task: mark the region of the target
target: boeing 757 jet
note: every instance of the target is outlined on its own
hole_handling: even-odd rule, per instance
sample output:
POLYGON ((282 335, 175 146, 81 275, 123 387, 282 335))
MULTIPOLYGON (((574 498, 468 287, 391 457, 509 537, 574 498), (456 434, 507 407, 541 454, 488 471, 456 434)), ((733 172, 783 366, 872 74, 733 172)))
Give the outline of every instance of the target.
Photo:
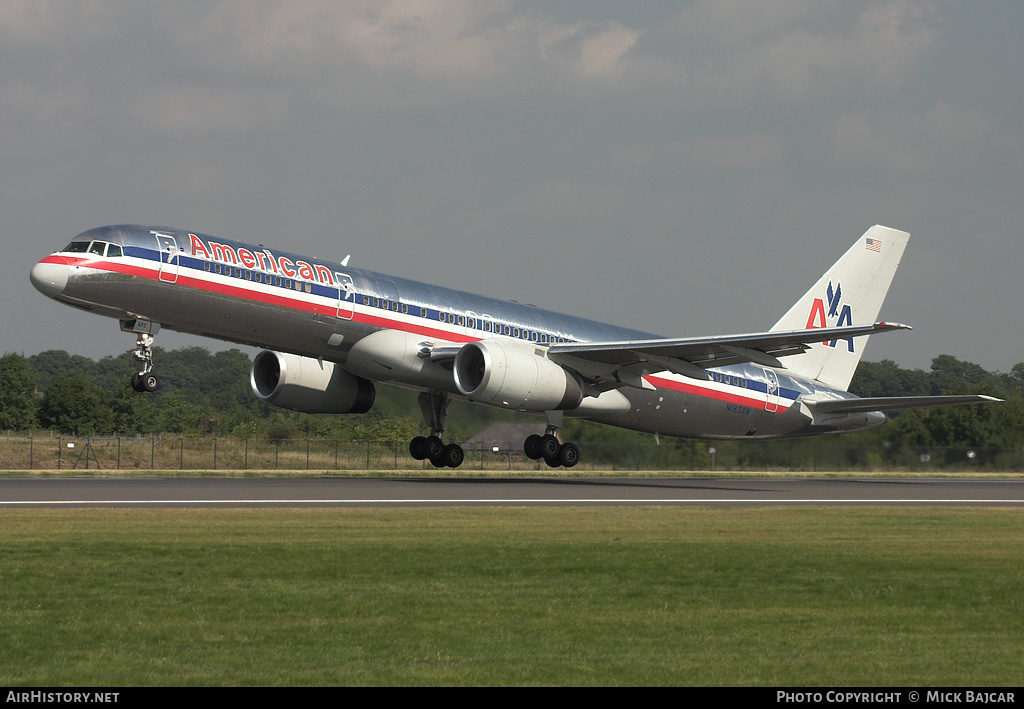
POLYGON ((409 446, 412 458, 455 468, 463 462, 463 448, 443 439, 446 408, 453 397, 481 404, 546 415, 546 427, 524 440, 525 455, 553 466, 574 467, 581 457, 578 445, 556 437, 565 415, 659 435, 712 439, 777 438, 845 433, 884 424, 887 410, 996 401, 982 395, 858 398, 847 391, 868 335, 910 328, 876 319, 910 234, 881 226, 872 227, 766 332, 721 336, 669 338, 351 267, 347 265, 172 228, 123 224, 88 230, 33 266, 30 280, 40 292, 67 305, 119 320, 121 329, 135 335, 139 368, 131 383, 140 392, 156 390, 160 379, 151 354, 154 337, 163 328, 264 348, 254 359, 250 379, 255 396, 277 406, 308 413, 366 413, 374 401, 376 382, 421 391, 418 401, 431 435, 414 437, 409 446))

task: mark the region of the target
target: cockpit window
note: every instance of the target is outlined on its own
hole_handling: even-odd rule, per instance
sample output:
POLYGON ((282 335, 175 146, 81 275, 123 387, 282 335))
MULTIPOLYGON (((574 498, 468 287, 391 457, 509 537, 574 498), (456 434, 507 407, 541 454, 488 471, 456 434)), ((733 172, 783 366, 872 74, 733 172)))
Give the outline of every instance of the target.
POLYGON ((89 253, 100 256, 115 257, 119 257, 123 256, 122 246, 98 240, 93 242, 83 241, 73 241, 64 248, 62 252, 77 253, 89 253))

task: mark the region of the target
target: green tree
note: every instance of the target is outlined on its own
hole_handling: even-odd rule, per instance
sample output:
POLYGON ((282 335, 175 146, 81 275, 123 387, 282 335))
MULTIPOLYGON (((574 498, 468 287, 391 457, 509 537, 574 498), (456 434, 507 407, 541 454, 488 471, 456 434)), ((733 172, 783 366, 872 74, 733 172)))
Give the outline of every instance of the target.
POLYGON ((69 378, 56 376, 52 379, 41 404, 39 414, 40 423, 45 427, 54 428, 63 433, 73 433, 79 435, 92 435, 113 432, 114 420, 110 396, 101 390, 91 385, 84 374, 79 374, 69 378))
POLYGON ((157 423, 159 416, 159 411, 152 397, 135 391, 131 387, 128 380, 121 380, 117 395, 112 399, 112 409, 114 426, 113 432, 124 435, 133 435, 154 432, 157 428, 157 423))
POLYGON ((954 393, 965 392, 964 386, 975 388, 970 393, 977 393, 976 388, 986 385, 996 386, 997 382, 993 376, 977 364, 959 360, 951 355, 940 355, 932 360, 932 394, 954 393))
POLYGON ((12 353, 4 355, 0 360, 0 430, 10 430, 21 431, 31 429, 36 423, 36 414, 39 402, 36 393, 38 375, 24 356, 12 353))
POLYGON ((893 360, 884 360, 880 362, 861 362, 856 371, 850 386, 850 391, 861 397, 890 396, 914 396, 930 394, 930 379, 929 374, 920 370, 909 370, 900 368, 893 360))
POLYGON ((204 404, 193 403, 182 393, 175 390, 166 394, 162 399, 159 420, 161 430, 170 433, 201 433, 207 430, 206 424, 214 412, 204 404))
POLYGON ((51 381, 55 377, 71 378, 77 375, 92 377, 96 369, 96 364, 91 360, 80 355, 71 355, 63 350, 48 350, 32 356, 29 359, 31 365, 39 375, 39 386, 44 389, 48 389, 51 381))

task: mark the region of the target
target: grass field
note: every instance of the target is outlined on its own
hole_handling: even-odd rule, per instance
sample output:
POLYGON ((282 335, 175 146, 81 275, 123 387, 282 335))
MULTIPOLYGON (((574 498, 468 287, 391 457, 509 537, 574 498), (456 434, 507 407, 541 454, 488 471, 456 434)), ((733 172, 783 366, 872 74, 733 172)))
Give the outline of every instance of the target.
POLYGON ((0 518, 0 685, 187 685, 434 684, 931 685, 1018 685, 1024 663, 1024 510, 905 508, 662 508, 202 510, 4 510, 0 518))

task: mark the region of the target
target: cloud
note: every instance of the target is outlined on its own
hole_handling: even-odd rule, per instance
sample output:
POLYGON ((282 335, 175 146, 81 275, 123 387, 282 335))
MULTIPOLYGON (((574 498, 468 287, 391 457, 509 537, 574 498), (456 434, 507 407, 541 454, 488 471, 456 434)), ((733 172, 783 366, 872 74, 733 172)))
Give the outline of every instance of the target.
POLYGON ((648 42, 637 47, 651 59, 643 66, 665 84, 674 80, 680 91, 692 97, 690 103, 744 103, 755 99, 802 100, 858 89, 896 91, 915 73, 937 38, 937 14, 930 2, 914 3, 898 0, 867 5, 796 0, 754 4, 737 0, 699 0, 688 5, 662 27, 652 30, 648 42))
POLYGON ((866 111, 842 116, 833 121, 824 131, 823 139, 831 148, 834 157, 840 164, 857 167, 883 167, 909 172, 927 169, 939 161, 948 160, 965 150, 975 151, 999 133, 995 125, 980 111, 973 109, 960 109, 947 103, 939 103, 922 114, 907 112, 866 111))
POLYGON ((935 41, 937 23, 932 5, 898 0, 866 4, 781 0, 769 5, 730 0, 695 0, 674 15, 633 26, 615 19, 596 19, 581 12, 571 22, 554 18, 544 7, 506 0, 365 0, 341 3, 330 0, 293 0, 285 4, 268 0, 182 0, 176 3, 69 3, 40 0, 10 0, 0 5, 0 57, 7 67, 19 66, 18 80, 40 93, 90 84, 93 106, 82 106, 85 115, 102 114, 116 125, 122 116, 142 117, 155 136, 191 137, 278 128, 283 122, 317 108, 349 111, 445 109, 452 101, 521 102, 522 98, 621 96, 620 110, 648 110, 652 105, 697 112, 763 101, 799 102, 853 89, 892 92, 905 85, 935 41))
POLYGON ((178 139, 191 139, 213 135, 237 135, 282 124, 287 110, 285 98, 280 93, 184 84, 165 84, 159 87, 148 88, 141 95, 134 97, 127 109, 126 131, 140 137, 150 135, 178 139))

